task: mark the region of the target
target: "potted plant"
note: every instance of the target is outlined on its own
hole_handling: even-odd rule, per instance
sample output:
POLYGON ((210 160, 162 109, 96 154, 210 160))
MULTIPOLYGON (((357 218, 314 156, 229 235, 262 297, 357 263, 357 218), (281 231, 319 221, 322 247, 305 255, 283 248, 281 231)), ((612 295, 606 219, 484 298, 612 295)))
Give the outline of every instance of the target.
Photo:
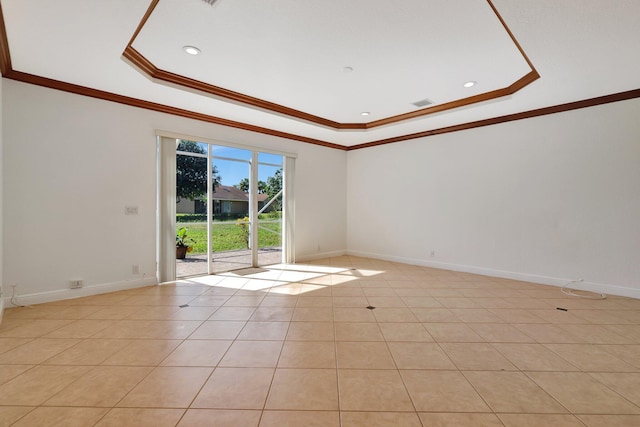
POLYGON ((185 259, 187 253, 192 251, 194 249, 190 243, 196 243, 193 239, 187 236, 188 231, 188 227, 181 227, 176 234, 176 259, 185 259))

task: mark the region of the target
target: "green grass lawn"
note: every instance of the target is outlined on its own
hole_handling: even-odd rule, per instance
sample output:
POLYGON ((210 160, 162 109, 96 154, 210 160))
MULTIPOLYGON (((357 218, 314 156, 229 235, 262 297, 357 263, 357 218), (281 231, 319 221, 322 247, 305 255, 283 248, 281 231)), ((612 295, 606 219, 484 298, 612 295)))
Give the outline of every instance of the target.
MULTIPOLYGON (((217 222, 213 222, 212 233, 213 252, 218 252, 248 249, 243 236, 243 230, 235 221, 217 222)), ((205 254, 207 251, 207 226, 205 222, 182 222, 177 225, 176 231, 184 226, 188 228, 188 238, 194 239, 195 243, 191 243, 193 247, 191 254, 205 254)), ((261 220, 259 225, 279 233, 277 234, 260 229, 258 230, 258 239, 259 247, 276 247, 281 246, 281 223, 265 223, 261 220)))

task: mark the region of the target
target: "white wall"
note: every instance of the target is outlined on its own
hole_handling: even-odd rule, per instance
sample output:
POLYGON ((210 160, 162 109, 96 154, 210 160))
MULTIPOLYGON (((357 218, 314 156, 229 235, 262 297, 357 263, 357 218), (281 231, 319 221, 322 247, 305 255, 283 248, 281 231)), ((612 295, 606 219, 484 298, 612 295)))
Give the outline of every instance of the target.
POLYGON ((16 82, 4 80, 4 127, 4 284, 16 284, 23 303, 49 300, 125 287, 155 282, 156 266, 156 145, 155 130, 161 130, 265 148, 297 153, 296 176, 296 254, 298 258, 315 257, 319 244, 323 253, 343 253, 346 249, 346 156, 345 152, 219 126, 16 82), (84 279, 86 290, 68 291, 68 281, 77 278, 84 279), (139 216, 124 216, 124 206, 139 206, 139 216), (132 264, 139 264, 141 275, 132 274, 132 264))
POLYGON ((640 99, 622 102, 389 145, 349 152, 347 166, 348 173, 347 244, 349 253, 420 264, 559 285, 570 279, 585 279, 584 289, 599 289, 609 293, 640 297, 640 99))
POLYGON ((5 288, 15 283, 24 304, 149 283, 155 281, 155 129, 296 153, 296 256, 298 260, 349 252, 355 254, 555 284, 582 277, 590 288, 618 294, 640 296, 640 126, 640 99, 361 150, 345 152, 204 123, 29 85, 3 79, 1 90, 3 105, 3 210, 3 281, 5 288), (87 287, 84 291, 67 291, 68 279, 83 278, 87 287), (124 206, 139 206, 139 216, 124 216, 124 206), (140 264, 141 275, 132 275, 131 264, 140 264))

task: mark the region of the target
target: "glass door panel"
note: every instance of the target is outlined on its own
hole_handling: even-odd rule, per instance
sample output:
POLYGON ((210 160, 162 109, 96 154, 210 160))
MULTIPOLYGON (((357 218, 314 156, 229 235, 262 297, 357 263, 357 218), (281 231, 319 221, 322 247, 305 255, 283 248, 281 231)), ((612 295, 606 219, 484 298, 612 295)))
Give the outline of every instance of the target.
POLYGON ((207 160, 208 144, 184 140, 180 140, 177 145, 176 152, 176 277, 184 277, 207 274, 207 227, 206 206, 207 184, 207 160))
POLYGON ((257 230, 258 238, 258 265, 262 266, 281 263, 283 259, 282 250, 283 222, 283 171, 282 166, 283 156, 264 153, 259 153, 258 158, 258 226, 257 230))
POLYGON ((252 151, 221 146, 211 146, 211 166, 213 188, 211 193, 212 205, 212 219, 210 229, 211 261, 211 268, 210 273, 217 273, 251 267, 252 263, 250 243, 250 206, 249 201, 250 165, 252 151))

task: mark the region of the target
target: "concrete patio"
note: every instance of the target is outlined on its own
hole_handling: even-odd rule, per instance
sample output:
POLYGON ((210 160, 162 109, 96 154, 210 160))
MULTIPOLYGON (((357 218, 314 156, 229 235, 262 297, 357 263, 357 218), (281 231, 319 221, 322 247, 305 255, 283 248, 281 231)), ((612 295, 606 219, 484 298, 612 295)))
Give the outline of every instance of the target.
MULTIPOLYGON (((213 254, 213 274, 244 268, 251 267, 251 250, 238 250, 236 251, 219 252, 213 254)), ((195 255, 187 254, 186 259, 176 259, 176 277, 179 278, 208 274, 207 267, 207 254, 199 254, 195 255)), ((260 248, 258 251, 258 261, 261 266, 282 263, 282 251, 280 247, 271 247, 269 248, 260 248)))

